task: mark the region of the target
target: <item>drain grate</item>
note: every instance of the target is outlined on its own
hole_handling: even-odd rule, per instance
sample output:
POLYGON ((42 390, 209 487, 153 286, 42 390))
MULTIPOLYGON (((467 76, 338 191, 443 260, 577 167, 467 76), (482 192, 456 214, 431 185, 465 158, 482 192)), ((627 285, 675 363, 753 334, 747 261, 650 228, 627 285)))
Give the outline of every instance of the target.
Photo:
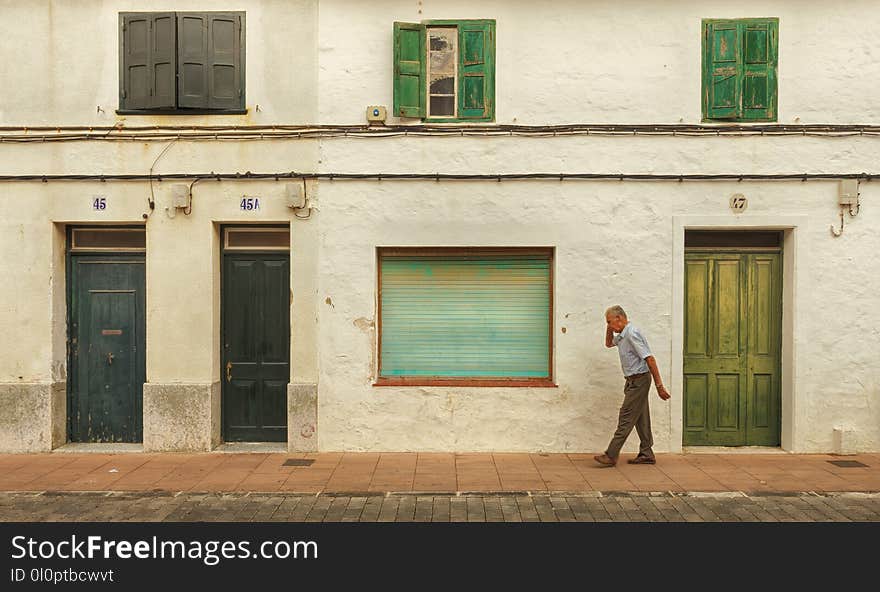
POLYGON ((838 467, 847 468, 867 467, 869 466, 859 461, 851 460, 834 460, 830 461, 826 461, 838 467))
POLYGON ((287 459, 283 464, 283 466, 309 466, 314 463, 314 459, 287 459))

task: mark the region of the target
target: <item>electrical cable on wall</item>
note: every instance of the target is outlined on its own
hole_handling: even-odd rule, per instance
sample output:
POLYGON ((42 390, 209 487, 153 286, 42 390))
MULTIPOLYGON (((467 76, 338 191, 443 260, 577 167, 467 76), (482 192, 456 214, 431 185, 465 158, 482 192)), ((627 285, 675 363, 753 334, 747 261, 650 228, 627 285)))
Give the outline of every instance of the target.
POLYGON ((148 218, 150 213, 155 209, 155 198, 153 188, 153 170, 158 162, 177 140, 178 139, 174 139, 161 151, 152 164, 149 171, 149 175, 150 197, 148 201, 148 205, 150 212, 143 214, 144 219, 148 218))
MULTIPOLYGON (((247 171, 231 173, 171 173, 158 176, 159 180, 228 180, 243 181, 291 179, 340 181, 349 180, 392 180, 475 181, 552 180, 681 181, 792 181, 853 179, 869 181, 880 176, 876 173, 768 173, 678 174, 632 173, 512 173, 477 174, 457 173, 382 173, 284 172, 256 173, 247 171)), ((125 181, 152 180, 153 174, 112 174, 30 174, 0 175, 0 182, 57 181, 125 181)))
POLYGON ((55 142, 84 141, 159 141, 184 140, 194 141, 331 139, 447 136, 470 137, 537 137, 596 136, 731 137, 772 136, 852 137, 857 136, 880 137, 880 126, 859 124, 761 125, 736 125, 648 124, 632 125, 598 124, 530 125, 513 125, 507 124, 440 126, 434 125, 397 125, 380 126, 346 125, 184 126, 112 126, 90 127, 80 126, 0 127, 0 143, 55 142))

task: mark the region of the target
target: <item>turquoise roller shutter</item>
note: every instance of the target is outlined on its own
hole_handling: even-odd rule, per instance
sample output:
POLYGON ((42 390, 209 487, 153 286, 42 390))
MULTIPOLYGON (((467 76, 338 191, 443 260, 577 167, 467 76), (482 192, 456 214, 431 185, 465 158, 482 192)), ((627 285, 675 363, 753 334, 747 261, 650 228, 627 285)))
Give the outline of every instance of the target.
POLYGON ((381 320, 380 377, 504 378, 550 378, 551 253, 536 254, 434 255, 380 254, 381 320))

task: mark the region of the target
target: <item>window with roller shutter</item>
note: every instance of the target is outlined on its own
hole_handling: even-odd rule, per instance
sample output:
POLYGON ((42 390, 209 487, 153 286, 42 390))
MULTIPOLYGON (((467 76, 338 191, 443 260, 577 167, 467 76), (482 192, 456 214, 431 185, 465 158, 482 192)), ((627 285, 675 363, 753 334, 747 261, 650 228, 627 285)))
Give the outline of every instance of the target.
POLYGON ((148 113, 152 114, 237 113, 245 110, 244 12, 165 12, 161 13, 120 13, 120 95, 119 112, 125 114, 148 113))
POLYGON ((703 19, 703 56, 702 113, 704 121, 768 122, 777 120, 778 18, 762 18, 758 19, 703 19))
POLYGON ((390 385, 552 386, 553 282, 553 248, 391 248, 378 250, 379 312, 379 361, 377 386, 390 385))

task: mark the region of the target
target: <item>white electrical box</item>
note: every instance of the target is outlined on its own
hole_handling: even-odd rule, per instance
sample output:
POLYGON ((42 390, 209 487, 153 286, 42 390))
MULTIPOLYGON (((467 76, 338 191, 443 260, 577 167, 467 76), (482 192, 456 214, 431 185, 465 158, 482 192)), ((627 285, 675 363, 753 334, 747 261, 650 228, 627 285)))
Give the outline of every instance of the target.
POLYGON ((839 206, 857 206, 859 203, 859 179, 845 179, 839 181, 839 206))
POLYGON ((292 183, 288 183, 285 186, 286 206, 290 208, 303 208, 305 205, 305 198, 301 184, 292 183))
POLYGON ((369 123, 383 123, 384 125, 387 115, 387 111, 385 106, 368 106, 366 110, 366 118, 369 123))
POLYGON ((172 206, 176 208, 187 208, 189 204, 188 198, 189 196, 188 186, 184 184, 176 184, 172 186, 172 206))

